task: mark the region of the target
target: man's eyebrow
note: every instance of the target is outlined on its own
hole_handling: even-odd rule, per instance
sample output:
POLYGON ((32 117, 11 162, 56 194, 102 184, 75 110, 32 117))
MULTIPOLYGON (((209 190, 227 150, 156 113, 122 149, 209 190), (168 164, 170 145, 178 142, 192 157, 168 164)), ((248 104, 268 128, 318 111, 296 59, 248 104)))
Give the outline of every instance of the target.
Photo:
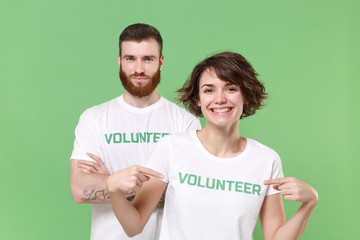
POLYGON ((147 56, 143 56, 143 58, 152 58, 156 59, 156 56, 154 55, 145 55, 147 56))
POLYGON ((127 54, 122 56, 124 57, 122 58, 130 57, 134 57, 134 55, 131 55, 127 54))
MULTIPOLYGON (((152 58, 156 59, 157 57, 154 55, 146 55, 141 57, 143 58, 141 59, 152 58)), ((135 56, 130 54, 125 54, 127 55, 123 55, 123 58, 132 57, 130 58, 135 58, 135 56)))

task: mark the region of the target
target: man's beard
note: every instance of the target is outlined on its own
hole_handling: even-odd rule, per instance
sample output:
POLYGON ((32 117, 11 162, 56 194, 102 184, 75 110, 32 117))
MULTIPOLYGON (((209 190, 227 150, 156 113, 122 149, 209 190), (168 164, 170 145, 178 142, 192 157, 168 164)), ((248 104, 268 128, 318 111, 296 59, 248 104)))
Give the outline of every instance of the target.
POLYGON ((119 76, 121 80, 122 84, 126 91, 130 93, 132 95, 138 97, 144 97, 150 95, 154 90, 157 86, 160 81, 160 66, 158 69, 156 73, 155 73, 151 76, 146 75, 145 73, 127 75, 122 69, 120 65, 120 67, 119 76), (133 77, 145 77, 150 80, 146 85, 142 86, 136 86, 131 82, 131 78, 135 78, 133 77))

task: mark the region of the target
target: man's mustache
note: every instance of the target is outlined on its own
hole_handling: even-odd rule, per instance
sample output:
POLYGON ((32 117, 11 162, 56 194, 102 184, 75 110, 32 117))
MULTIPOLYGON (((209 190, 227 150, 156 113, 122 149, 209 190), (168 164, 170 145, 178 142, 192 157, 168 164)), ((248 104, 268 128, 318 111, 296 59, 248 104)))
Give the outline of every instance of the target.
POLYGON ((139 73, 141 74, 131 74, 130 76, 131 78, 142 77, 151 78, 144 73, 139 73))

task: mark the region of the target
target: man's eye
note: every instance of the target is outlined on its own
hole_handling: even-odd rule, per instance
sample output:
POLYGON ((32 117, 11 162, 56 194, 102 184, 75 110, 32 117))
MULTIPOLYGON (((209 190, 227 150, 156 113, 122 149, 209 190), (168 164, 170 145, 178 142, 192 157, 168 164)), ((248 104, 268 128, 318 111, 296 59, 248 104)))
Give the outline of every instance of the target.
POLYGON ((149 62, 154 60, 151 58, 147 58, 144 60, 149 62))
POLYGON ((129 57, 125 59, 128 61, 133 61, 135 59, 131 57, 129 57))

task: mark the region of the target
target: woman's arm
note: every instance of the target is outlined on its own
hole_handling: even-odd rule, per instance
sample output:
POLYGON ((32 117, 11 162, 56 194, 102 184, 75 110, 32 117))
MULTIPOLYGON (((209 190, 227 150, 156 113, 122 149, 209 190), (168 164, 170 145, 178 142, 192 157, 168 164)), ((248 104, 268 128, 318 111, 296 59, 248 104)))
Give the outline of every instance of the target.
POLYGON ((133 166, 114 173, 107 179, 107 187, 109 192, 113 210, 118 220, 122 226, 126 234, 130 237, 132 237, 142 232, 142 231, 153 211, 157 205, 165 189, 167 184, 157 179, 164 177, 160 174, 150 169, 138 166, 133 166), (132 205, 126 198, 126 194, 130 192, 137 192, 136 196, 132 205))
POLYGON ((314 189, 309 185, 295 178, 290 177, 286 178, 281 178, 264 181, 266 185, 270 185, 277 184, 273 187, 281 192, 277 194, 265 197, 260 213, 260 220, 264 235, 264 239, 285 240, 299 239, 303 232, 314 207, 318 200, 318 195, 315 189, 314 189), (285 222, 285 214, 281 196, 284 196, 285 200, 302 202, 302 204, 298 210, 288 222, 285 222))

